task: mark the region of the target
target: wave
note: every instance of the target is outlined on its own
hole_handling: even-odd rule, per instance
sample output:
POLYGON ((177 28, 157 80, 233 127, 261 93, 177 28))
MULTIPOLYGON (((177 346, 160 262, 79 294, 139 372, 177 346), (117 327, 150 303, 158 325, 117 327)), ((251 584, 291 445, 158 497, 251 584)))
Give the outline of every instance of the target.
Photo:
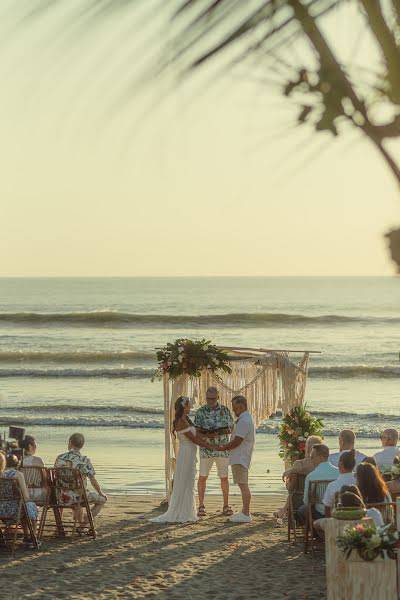
POLYGON ((36 361, 65 362, 90 362, 115 361, 122 362, 126 360, 139 359, 147 360, 151 359, 155 360, 155 353, 143 351, 83 351, 79 350, 71 351, 59 351, 55 352, 47 351, 22 351, 8 351, 0 352, 0 361, 36 361))
POLYGON ((65 416, 63 415, 47 417, 37 416, 4 416, 0 415, 0 422, 2 426, 10 426, 10 425, 27 427, 32 426, 93 427, 120 427, 136 429, 141 429, 145 428, 154 429, 160 429, 164 428, 164 424, 163 420, 141 420, 132 418, 130 419, 122 417, 115 417, 111 420, 108 415, 104 417, 100 416, 96 417, 90 416, 65 416))
POLYGON ((8 413, 26 411, 37 414, 44 414, 51 413, 53 416, 55 413, 72 414, 98 413, 99 414, 113 414, 117 415, 125 413, 135 415, 140 415, 163 416, 165 412, 161 408, 129 406, 130 405, 84 405, 58 404, 44 404, 40 405, 24 405, 12 406, 2 409, 8 413))
MULTIPOLYGON (((43 415, 0 414, 0 423, 2 427, 10 425, 28 427, 38 426, 67 427, 127 428, 130 429, 164 429, 164 424, 163 417, 155 415, 148 418, 133 415, 129 417, 120 415, 111 416, 107 414, 90 415, 74 414, 70 410, 68 415, 63 414, 43 415)), ((371 438, 378 439, 382 429, 382 425, 378 423, 374 426, 360 425, 353 425, 353 429, 358 438, 371 438)), ((276 436, 279 432, 280 421, 267 421, 259 426, 257 430, 258 434, 276 436)), ((341 423, 330 423, 323 433, 325 437, 333 437, 337 438, 342 428, 341 423)))
POLYGON ((53 378, 94 378, 98 377, 109 378, 133 378, 140 379, 144 378, 149 379, 152 375, 155 369, 135 368, 110 368, 88 369, 40 369, 22 368, 20 369, 0 369, 0 378, 11 377, 30 377, 53 378))
POLYGON ((109 310, 98 310, 86 312, 51 313, 20 312, 16 313, 0 313, 0 322, 24 325, 54 325, 121 326, 140 326, 163 327, 174 326, 197 327, 238 325, 250 327, 289 326, 297 325, 302 326, 344 325, 349 324, 400 323, 400 317, 363 317, 333 314, 311 316, 300 314, 278 313, 236 313, 200 315, 138 314, 121 312, 109 310))
MULTIPOLYGON (((3 407, 0 412, 0 426, 15 425, 28 426, 59 426, 115 428, 120 427, 132 429, 162 429, 164 425, 164 413, 162 408, 147 406, 134 406, 113 404, 99 405, 41 404, 35 406, 29 405, 3 407)), ((337 437, 341 431, 349 422, 357 437, 378 439, 383 428, 390 427, 400 428, 400 415, 385 414, 377 412, 361 414, 353 412, 337 411, 313 411, 314 416, 323 418, 326 425, 324 432, 325 437, 337 437)), ((281 414, 277 415, 261 423, 257 430, 259 434, 276 436, 279 432, 281 421, 281 414)))
MULTIPOLYGON (((14 368, 6 368, 0 369, 0 378, 13 377, 62 378, 121 378, 150 379, 155 371, 152 368, 119 366, 121 367, 87 368, 32 368, 28 367, 14 368)), ((348 366, 317 366, 309 369, 309 378, 336 379, 363 378, 371 378, 394 379, 400 378, 400 367, 377 366, 361 365, 352 365, 348 366)))
POLYGON ((400 378, 400 367, 390 366, 360 365, 343 365, 339 366, 319 366, 309 368, 309 376, 313 378, 331 378, 336 379, 359 378, 379 378, 392 379, 400 378))

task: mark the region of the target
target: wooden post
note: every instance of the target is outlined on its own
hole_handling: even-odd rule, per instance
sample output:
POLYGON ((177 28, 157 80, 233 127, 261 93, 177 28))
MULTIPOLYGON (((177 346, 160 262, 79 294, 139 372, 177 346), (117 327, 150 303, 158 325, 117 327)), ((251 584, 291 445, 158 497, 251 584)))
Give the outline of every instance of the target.
POLYGON ((327 600, 393 600, 397 599, 396 570, 396 564, 394 560, 384 560, 379 557, 372 561, 364 561, 354 550, 348 560, 343 557, 336 543, 338 536, 342 535, 344 528, 348 525, 352 527, 361 522, 369 527, 373 521, 369 518, 347 521, 333 518, 328 520, 325 529, 327 589, 327 600))

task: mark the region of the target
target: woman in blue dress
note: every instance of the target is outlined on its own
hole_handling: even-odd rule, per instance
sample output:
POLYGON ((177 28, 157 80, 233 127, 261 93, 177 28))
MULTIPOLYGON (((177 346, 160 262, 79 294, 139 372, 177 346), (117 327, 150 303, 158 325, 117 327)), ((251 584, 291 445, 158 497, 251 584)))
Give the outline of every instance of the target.
MULTIPOLYGON (((38 510, 36 504, 30 501, 23 474, 15 469, 15 458, 12 454, 6 459, 5 453, 0 452, 0 478, 16 478, 26 504, 27 510, 33 526, 33 530, 36 531, 38 515, 38 510)), ((4 501, 0 501, 0 519, 7 524, 12 523, 17 519, 19 501, 11 500, 6 500, 4 501)), ((25 520, 22 517, 21 522, 24 532, 24 541, 28 546, 33 548, 32 540, 31 539, 29 529, 25 520)))

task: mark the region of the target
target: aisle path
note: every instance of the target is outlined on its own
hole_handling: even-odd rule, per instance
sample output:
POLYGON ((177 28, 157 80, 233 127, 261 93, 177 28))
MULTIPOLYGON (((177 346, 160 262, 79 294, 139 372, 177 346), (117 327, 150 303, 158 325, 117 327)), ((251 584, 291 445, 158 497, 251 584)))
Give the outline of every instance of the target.
MULTIPOLYGON (((11 561, 1 552, 0 557, 0 579, 7 588, 7 598, 51 600, 60 598, 104 600, 129 598, 167 600, 186 598, 193 600, 203 600, 207 597, 217 600, 257 600, 263 598, 273 600, 289 598, 293 600, 322 600, 325 596, 324 564, 321 559, 313 560, 302 555, 302 546, 294 547, 286 542, 286 529, 277 527, 270 515, 283 502, 280 496, 256 497, 253 506, 253 523, 244 525, 233 525, 220 515, 220 499, 216 496, 208 496, 206 504, 209 515, 200 522, 183 526, 150 524, 147 518, 159 512, 160 498, 152 496, 111 497, 98 522, 99 536, 96 542, 80 539, 74 542, 54 540, 46 540, 39 554, 18 549, 15 560, 11 561)), ((240 508, 240 497, 233 496, 232 507, 240 508)))

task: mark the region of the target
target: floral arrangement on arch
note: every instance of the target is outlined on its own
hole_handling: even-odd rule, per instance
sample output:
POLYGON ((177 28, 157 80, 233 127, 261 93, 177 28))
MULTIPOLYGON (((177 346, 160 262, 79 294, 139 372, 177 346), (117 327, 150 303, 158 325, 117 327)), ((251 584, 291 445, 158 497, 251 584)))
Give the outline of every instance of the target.
POLYGON ((194 377, 200 377, 202 370, 206 369, 213 372, 221 370, 230 374, 232 370, 229 363, 229 355, 206 339, 198 340, 193 340, 181 338, 172 343, 168 343, 164 348, 158 350, 156 354, 159 366, 154 374, 153 379, 161 378, 164 374, 168 373, 171 378, 184 374, 194 377))
POLYGON ((307 410, 306 405, 294 407, 284 418, 280 428, 280 432, 278 436, 280 448, 279 456, 287 460, 292 463, 296 460, 301 459, 305 457, 305 446, 307 438, 312 435, 322 436, 323 426, 323 419, 319 418, 314 418, 307 410))
POLYGON ((396 548, 398 540, 398 532, 393 530, 390 524, 383 527, 367 526, 360 523, 353 527, 349 525, 344 528, 343 535, 337 538, 337 545, 348 560, 353 550, 356 550, 361 558, 365 560, 373 560, 379 555, 384 559, 386 551, 388 557, 392 559, 396 559, 396 548))

